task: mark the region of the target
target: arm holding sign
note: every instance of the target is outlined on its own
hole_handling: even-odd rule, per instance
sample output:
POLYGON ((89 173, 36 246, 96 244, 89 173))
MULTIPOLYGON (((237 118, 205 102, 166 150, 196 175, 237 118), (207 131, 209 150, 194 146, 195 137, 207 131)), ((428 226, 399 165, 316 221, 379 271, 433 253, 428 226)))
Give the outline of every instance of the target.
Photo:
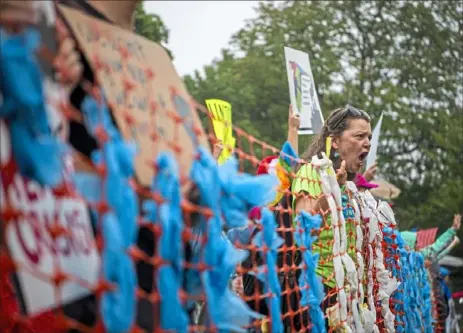
POLYGON ((298 114, 294 112, 293 111, 291 104, 289 108, 288 129, 288 134, 287 141, 290 143, 294 150, 296 155, 298 155, 298 132, 300 125, 300 118, 298 114))

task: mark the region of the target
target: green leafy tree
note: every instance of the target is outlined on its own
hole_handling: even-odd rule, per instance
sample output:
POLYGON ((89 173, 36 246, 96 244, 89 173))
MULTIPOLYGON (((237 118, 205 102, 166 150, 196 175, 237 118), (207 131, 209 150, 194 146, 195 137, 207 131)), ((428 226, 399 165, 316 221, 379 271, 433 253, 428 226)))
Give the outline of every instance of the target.
MULTIPOLYGON (((285 141, 289 97, 283 47, 287 46, 304 51, 309 54, 320 101, 325 116, 334 108, 350 103, 368 111, 375 122, 383 111, 385 115, 383 123, 379 160, 382 175, 402 189, 402 194, 396 202, 395 209, 400 228, 440 226, 442 230, 451 224, 453 214, 463 210, 463 86, 463 65, 461 61, 463 46, 463 4, 457 1, 286 1, 282 3, 262 2, 257 9, 257 17, 247 22, 245 27, 235 34, 227 49, 223 50, 221 59, 204 68, 204 72, 185 77, 185 82, 193 96, 202 102, 207 98, 224 98, 233 104, 233 122, 258 138, 278 147, 285 141)), ((302 151, 306 148, 311 137, 303 136, 300 140, 302 151)))
POLYGON ((165 48, 171 58, 174 58, 171 52, 166 46, 168 42, 169 38, 169 31, 162 20, 159 15, 151 13, 149 14, 145 12, 141 1, 136 8, 135 17, 135 29, 137 33, 141 35, 150 40, 160 44, 165 48))

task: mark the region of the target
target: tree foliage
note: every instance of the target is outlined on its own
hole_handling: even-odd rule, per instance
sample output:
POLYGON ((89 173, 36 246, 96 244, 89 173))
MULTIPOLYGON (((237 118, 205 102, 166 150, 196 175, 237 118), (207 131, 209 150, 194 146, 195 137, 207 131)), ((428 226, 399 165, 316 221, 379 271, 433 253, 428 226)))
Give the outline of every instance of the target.
MULTIPOLYGON (((451 225, 453 214, 463 210, 463 86, 463 65, 461 61, 463 46, 463 4, 457 1, 381 1, 305 1, 261 2, 257 9, 257 17, 247 22, 245 26, 235 34, 219 60, 204 68, 204 73, 185 77, 185 81, 192 95, 202 102, 207 98, 221 98, 232 102, 234 123, 257 137, 279 147, 285 139, 289 98, 283 48, 287 46, 304 51, 309 54, 320 101, 325 116, 334 108, 350 103, 368 111, 375 122, 384 111, 384 118, 379 152, 380 174, 403 190, 394 207, 401 228, 438 226, 443 228, 451 225)), ((302 151, 306 149, 311 137, 300 137, 302 151)))
POLYGON ((143 36, 148 39, 157 43, 163 46, 166 50, 171 58, 174 58, 171 52, 166 46, 168 42, 169 38, 169 31, 162 20, 159 15, 151 13, 149 14, 145 12, 141 1, 137 6, 135 14, 135 20, 134 24, 136 33, 143 36))

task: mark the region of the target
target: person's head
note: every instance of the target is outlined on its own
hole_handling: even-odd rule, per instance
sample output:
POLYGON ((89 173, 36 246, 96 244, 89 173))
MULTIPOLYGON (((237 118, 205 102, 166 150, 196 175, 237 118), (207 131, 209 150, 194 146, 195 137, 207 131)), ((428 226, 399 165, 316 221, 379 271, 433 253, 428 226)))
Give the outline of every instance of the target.
POLYGON ((347 107, 334 110, 326 120, 320 133, 314 139, 307 151, 303 154, 302 158, 309 161, 315 155, 319 155, 326 150, 326 139, 331 136, 332 140, 331 155, 329 158, 334 162, 335 168, 339 168, 341 161, 346 161, 346 168, 351 180, 359 170, 363 167, 365 159, 370 149, 371 129, 369 116, 365 111, 349 106, 345 106, 347 107))

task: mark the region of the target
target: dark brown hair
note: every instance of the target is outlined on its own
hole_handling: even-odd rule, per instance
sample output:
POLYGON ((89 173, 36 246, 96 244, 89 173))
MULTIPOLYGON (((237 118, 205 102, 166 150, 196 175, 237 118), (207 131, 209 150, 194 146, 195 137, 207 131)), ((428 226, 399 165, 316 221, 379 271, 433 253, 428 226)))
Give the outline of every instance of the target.
MULTIPOLYGON (((363 119, 370 123, 370 116, 364 111, 348 105, 344 108, 339 108, 331 112, 329 116, 325 121, 324 125, 320 133, 316 135, 306 151, 302 154, 301 158, 309 162, 314 155, 320 156, 322 152, 326 151, 326 140, 328 136, 339 137, 348 128, 350 119, 363 119)), ((331 150, 331 156, 328 157, 334 162, 335 168, 338 168, 340 162, 334 154, 334 150, 331 150)))

